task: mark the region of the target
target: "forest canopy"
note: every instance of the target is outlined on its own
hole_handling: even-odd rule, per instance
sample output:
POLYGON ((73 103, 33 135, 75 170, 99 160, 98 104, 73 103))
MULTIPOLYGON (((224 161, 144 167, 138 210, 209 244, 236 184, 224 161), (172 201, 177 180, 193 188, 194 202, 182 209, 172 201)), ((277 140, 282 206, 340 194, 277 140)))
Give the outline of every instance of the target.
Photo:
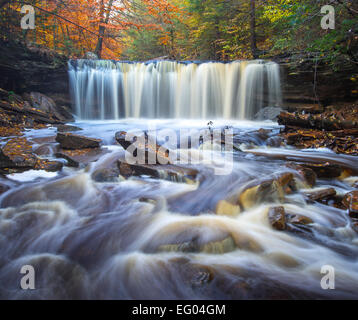
POLYGON ((86 52, 94 52, 102 59, 145 60, 163 57, 180 60, 227 60, 262 58, 300 54, 305 54, 334 63, 341 59, 354 64, 358 64, 358 57, 354 48, 358 38, 358 3, 354 0, 223 0, 43 0, 22 0, 12 1, 0 0, 1 36, 4 40, 15 39, 34 45, 45 46, 74 58, 83 57, 86 52), (20 29, 21 7, 26 4, 32 5, 36 12, 36 28, 24 30, 20 29), (332 5, 335 10, 335 29, 322 29, 321 22, 323 15, 321 8, 325 5, 332 5))

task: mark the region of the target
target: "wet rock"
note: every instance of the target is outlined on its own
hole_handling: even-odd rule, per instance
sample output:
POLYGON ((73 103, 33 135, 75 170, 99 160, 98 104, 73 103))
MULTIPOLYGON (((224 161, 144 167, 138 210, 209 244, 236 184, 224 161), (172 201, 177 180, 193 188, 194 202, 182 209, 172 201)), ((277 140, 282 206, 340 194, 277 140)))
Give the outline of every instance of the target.
POLYGON ((278 147, 282 146, 282 145, 284 141, 284 139, 282 137, 278 136, 274 137, 271 137, 267 139, 266 144, 268 146, 278 148, 278 147))
POLYGON ((120 131, 115 134, 115 138, 118 143, 126 150, 132 145, 136 147, 133 151, 133 156, 136 157, 142 154, 143 155, 142 163, 149 164, 169 164, 173 162, 170 158, 169 150, 157 144, 150 140, 150 138, 146 132, 141 134, 137 136, 133 136, 128 133, 124 131, 120 131))
POLYGON ((239 196, 238 198, 238 202, 244 209, 248 209, 260 203, 267 202, 273 202, 278 200, 283 203, 284 197, 286 192, 290 193, 293 190, 297 190, 293 179, 294 177, 292 173, 283 173, 274 178, 261 181, 255 181, 249 184, 239 196))
POLYGON ((241 211, 240 206, 233 204, 228 201, 224 200, 220 200, 217 204, 215 211, 217 215, 227 216, 232 217, 234 217, 240 214, 241 211))
POLYGON ((341 176, 343 170, 342 167, 336 164, 332 164, 328 162, 327 162, 323 164, 317 164, 301 163, 300 165, 306 168, 313 170, 316 174, 318 178, 336 178, 341 176))
POLYGON ((298 172, 300 177, 311 187, 313 187, 316 183, 317 178, 317 174, 311 169, 302 165, 301 165, 294 163, 287 163, 286 166, 295 170, 298 172))
POLYGON ((60 132, 74 132, 83 130, 84 129, 74 126, 70 125, 66 125, 62 124, 64 125, 57 125, 56 128, 57 126, 57 131, 60 132))
POLYGON ((295 215, 288 215, 286 216, 287 222, 288 223, 296 225, 305 225, 312 224, 313 222, 313 220, 306 216, 297 214, 293 214, 295 215))
POLYGON ((345 208, 349 210, 349 215, 354 218, 358 218, 358 191, 353 191, 351 192, 346 194, 344 197, 342 202, 345 207, 345 208))
POLYGON ((10 191, 10 187, 7 185, 3 183, 0 183, 0 195, 8 191, 9 189, 10 191))
POLYGON ((63 167, 63 163, 58 161, 52 161, 44 159, 39 159, 36 164, 34 168, 36 170, 45 170, 50 172, 54 172, 61 171, 63 167))
POLYGON ((50 146, 51 145, 45 144, 43 145, 41 145, 35 149, 34 148, 34 152, 36 155, 43 156, 48 156, 52 154, 52 150, 50 146))
POLYGON ((67 165, 73 167, 77 167, 84 166, 92 162, 93 162, 97 161, 100 157, 107 153, 108 153, 108 149, 104 148, 87 148, 85 149, 78 149, 74 150, 64 149, 60 149, 55 155, 56 157, 61 158, 67 160, 67 165))
POLYGON ((69 167, 73 167, 78 168, 79 166, 79 162, 75 160, 71 157, 64 153, 59 152, 55 153, 55 155, 56 158, 61 158, 66 160, 67 162, 67 166, 69 167))
POLYGON ((56 171, 60 171, 62 168, 62 163, 39 158, 34 154, 32 152, 32 147, 25 138, 15 138, 8 141, 3 148, 0 149, 0 167, 5 174, 8 173, 21 172, 32 169, 37 170, 56 171))
POLYGON ((145 164, 141 165, 137 164, 129 164, 119 159, 117 164, 120 171, 120 173, 123 177, 128 178, 131 176, 149 176, 153 178, 167 180, 177 182, 194 183, 197 177, 199 172, 194 169, 183 167, 175 165, 149 165, 145 164))
POLYGON ((280 206, 281 207, 273 207, 269 209, 268 217, 269 221, 269 222, 274 229, 281 231, 286 229, 286 222, 285 211, 284 207, 280 206))
POLYGON ((333 188, 325 188, 327 189, 323 189, 315 191, 309 192, 305 192, 304 194, 309 201, 320 201, 333 198, 336 196, 336 190, 333 188))
POLYGON ((177 252, 196 253, 201 252, 209 254, 221 254, 233 251, 237 249, 237 246, 234 239, 230 235, 222 240, 210 241, 206 243, 199 243, 196 238, 191 241, 176 244, 172 244, 162 245, 158 247, 157 251, 162 252, 177 252))
POLYGON ((74 150, 78 149, 95 148, 99 148, 100 146, 101 140, 99 139, 91 138, 75 134, 69 133, 61 133, 59 132, 56 137, 56 141, 60 144, 61 148, 66 149, 74 150))
POLYGON ((115 182, 119 181, 119 171, 118 169, 102 168, 103 169, 99 169, 93 172, 91 176, 94 181, 99 182, 115 182))

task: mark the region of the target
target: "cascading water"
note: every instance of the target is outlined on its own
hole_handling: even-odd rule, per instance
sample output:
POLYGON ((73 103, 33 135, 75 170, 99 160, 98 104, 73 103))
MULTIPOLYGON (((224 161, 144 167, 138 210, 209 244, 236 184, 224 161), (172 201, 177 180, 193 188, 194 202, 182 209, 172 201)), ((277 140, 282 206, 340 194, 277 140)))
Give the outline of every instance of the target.
POLYGON ((197 118, 251 119, 263 106, 279 106, 281 102, 280 72, 279 67, 276 63, 258 60, 227 63, 210 62, 206 63, 185 63, 170 61, 159 61, 144 63, 117 62, 105 60, 71 60, 69 64, 69 71, 71 91, 75 110, 78 116, 82 119, 158 118, 197 118))

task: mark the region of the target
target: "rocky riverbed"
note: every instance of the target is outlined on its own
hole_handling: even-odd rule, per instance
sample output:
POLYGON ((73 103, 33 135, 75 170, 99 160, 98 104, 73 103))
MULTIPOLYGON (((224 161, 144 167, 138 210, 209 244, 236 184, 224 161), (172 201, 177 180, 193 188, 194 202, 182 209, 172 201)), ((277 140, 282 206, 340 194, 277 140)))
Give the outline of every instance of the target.
MULTIPOLYGON (((0 111, 3 115, 1 148, 0 249, 0 298, 124 298, 153 299, 171 298, 238 299, 267 298, 356 298, 357 286, 356 263, 358 231, 358 168, 355 147, 345 135, 335 132, 356 129, 339 127, 312 129, 309 124, 295 131, 289 123, 284 127, 272 122, 216 121, 208 127, 204 121, 147 121, 136 119, 111 122, 71 122, 57 106, 40 94, 19 96, 1 90, 0 111), (147 140, 155 133, 148 129, 148 122, 160 129, 204 129, 210 140, 199 139, 199 145, 177 150, 179 157, 185 150, 191 162, 185 165, 177 161, 151 164, 129 164, 124 154, 130 145, 122 138, 134 129, 145 133, 145 144, 138 144, 148 159, 153 152, 158 158, 166 159, 168 155, 160 140, 153 147, 147 140), (23 263, 35 266, 40 290, 26 292, 18 289, 18 269, 23 263), (215 170, 222 165, 225 137, 222 133, 214 139, 212 128, 222 131, 231 128, 233 169, 226 175, 216 175, 215 170), (323 135, 333 134, 346 141, 347 147, 341 152, 341 140, 336 139, 337 148, 307 142, 305 134, 314 130, 323 135), (322 265, 332 265, 336 271, 336 290, 328 292, 320 288, 321 270, 322 265), (35 105, 30 96, 40 97, 52 106, 46 109, 40 104, 35 105), (302 145, 291 143, 289 136, 294 133, 302 145)), ((284 113, 279 118, 301 121, 305 115, 284 113)))

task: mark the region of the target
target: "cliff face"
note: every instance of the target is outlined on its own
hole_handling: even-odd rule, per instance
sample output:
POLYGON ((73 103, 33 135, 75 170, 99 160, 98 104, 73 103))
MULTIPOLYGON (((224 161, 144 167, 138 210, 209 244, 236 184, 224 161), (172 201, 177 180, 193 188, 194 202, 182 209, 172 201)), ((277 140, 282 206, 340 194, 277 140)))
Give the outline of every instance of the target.
POLYGON ((358 100, 358 66, 352 66, 352 64, 342 63, 337 71, 333 70, 332 67, 325 65, 318 65, 316 70, 315 64, 311 61, 302 60, 298 61, 281 62, 282 78, 282 85, 284 104, 292 109, 301 105, 318 103, 324 106, 332 105, 344 102, 352 102, 358 100))
POLYGON ((70 102, 67 67, 67 57, 58 54, 54 51, 43 49, 27 47, 19 43, 0 41, 0 88, 20 94, 33 91, 43 93, 50 97, 59 105, 70 106, 70 102))

